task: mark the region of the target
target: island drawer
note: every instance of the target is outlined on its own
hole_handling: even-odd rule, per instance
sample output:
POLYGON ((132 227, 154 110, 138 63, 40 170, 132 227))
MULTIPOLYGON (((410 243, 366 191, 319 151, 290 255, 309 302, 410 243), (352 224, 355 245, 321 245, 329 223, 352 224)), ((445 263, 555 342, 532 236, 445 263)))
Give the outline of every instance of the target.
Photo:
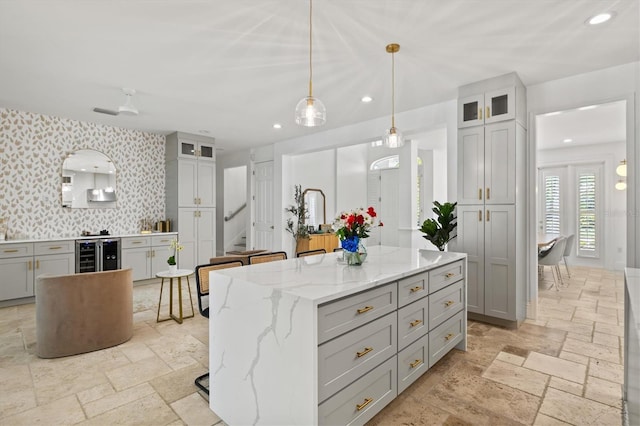
POLYGON ((318 406, 318 425, 363 425, 397 396, 397 356, 394 356, 383 363, 318 406))
POLYGON ((464 274, 464 266, 463 261, 458 261, 435 269, 429 272, 429 293, 433 293, 463 278, 464 274))
POLYGON ((429 306, 429 297, 425 297, 415 302, 405 306, 398 310, 398 350, 402 349, 414 341, 428 332, 429 306))
POLYGON ((398 285, 398 307, 401 307, 420 299, 428 294, 428 271, 399 280, 398 285))
POLYGON ((150 247, 151 237, 146 236, 144 237, 132 237, 122 238, 121 241, 122 246, 120 247, 123 249, 142 247, 150 247))
POLYGON ((396 313, 394 312, 345 334, 322 345, 318 349, 318 359, 319 401, 323 401, 361 376, 386 359, 397 353, 397 322, 396 313))
POLYGON ((459 312, 436 328, 429 333, 429 369, 441 358, 464 338, 464 326, 463 322, 464 318, 463 312, 459 312))
POLYGON ((425 335, 398 353, 398 393, 402 392, 423 374, 428 370, 428 360, 429 356, 428 349, 429 336, 425 335))
POLYGON ((33 243, 10 243, 0 245, 0 258, 11 258, 16 257, 29 256, 33 255, 33 243))
POLYGON ((64 240, 62 241, 56 241, 42 242, 34 243, 34 254, 37 255, 62 254, 63 253, 73 253, 75 250, 75 240, 64 240))
POLYGON ((397 310, 397 285, 396 282, 359 293, 318 307, 318 344, 322 343, 393 311, 397 310))
POLYGON ((430 295, 429 298, 429 329, 433 329, 459 311, 463 309, 464 305, 464 291, 463 280, 456 283, 430 295))

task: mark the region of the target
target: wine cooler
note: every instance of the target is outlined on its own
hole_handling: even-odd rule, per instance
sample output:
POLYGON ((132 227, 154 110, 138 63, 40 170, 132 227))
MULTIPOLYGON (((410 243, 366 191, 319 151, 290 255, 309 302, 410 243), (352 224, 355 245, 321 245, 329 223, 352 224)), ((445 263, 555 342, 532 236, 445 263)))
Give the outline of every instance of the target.
POLYGON ((75 273, 93 272, 120 269, 120 238, 114 238, 112 239, 76 240, 76 248, 75 252, 76 262, 75 273))

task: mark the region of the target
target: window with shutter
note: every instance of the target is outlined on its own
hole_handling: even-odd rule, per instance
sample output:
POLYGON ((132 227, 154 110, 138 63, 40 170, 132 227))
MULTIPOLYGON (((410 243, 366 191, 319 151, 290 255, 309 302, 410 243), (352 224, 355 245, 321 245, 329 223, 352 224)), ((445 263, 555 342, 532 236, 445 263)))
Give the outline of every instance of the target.
POLYGON ((560 234, 561 211, 560 210, 560 176, 556 175, 547 175, 544 179, 544 208, 545 212, 544 219, 544 225, 545 233, 550 234, 560 234))
POLYGON ((586 257, 599 257, 599 218, 597 213, 599 193, 598 194, 599 182, 599 167, 594 168, 578 168, 576 177, 577 179, 578 215, 577 219, 578 235, 578 255, 586 257))

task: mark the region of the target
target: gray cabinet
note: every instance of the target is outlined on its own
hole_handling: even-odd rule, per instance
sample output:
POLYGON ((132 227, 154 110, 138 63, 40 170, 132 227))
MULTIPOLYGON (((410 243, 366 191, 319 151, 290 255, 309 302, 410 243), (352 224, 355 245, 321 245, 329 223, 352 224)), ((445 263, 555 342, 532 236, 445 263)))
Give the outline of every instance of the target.
POLYGON ((179 132, 167 135, 166 144, 166 180, 165 184, 166 198, 166 217, 174 221, 175 229, 178 233, 180 242, 185 248, 179 253, 178 264, 180 268, 192 269, 199 264, 208 263, 210 258, 215 257, 215 235, 216 221, 215 217, 216 179, 215 147, 213 138, 179 132))
POLYGON ((158 235, 152 235, 128 237, 121 238, 121 262, 122 268, 131 268, 133 281, 154 278, 158 272, 168 269, 167 261, 170 254, 169 246, 171 242, 178 235, 175 233, 163 233, 158 235))
POLYGON ((526 313, 525 238, 526 224, 525 210, 526 198, 525 182, 526 176, 526 129, 523 125, 525 118, 525 90, 516 73, 461 87, 459 91, 458 112, 458 231, 456 245, 457 250, 468 254, 468 312, 480 315, 474 318, 497 322, 493 319, 519 323, 524 320, 526 313), (470 120, 472 107, 478 108, 478 118, 482 113, 482 119, 470 120), (483 95, 474 101, 473 96, 478 93, 483 95), (478 107, 482 98, 482 110, 478 107))

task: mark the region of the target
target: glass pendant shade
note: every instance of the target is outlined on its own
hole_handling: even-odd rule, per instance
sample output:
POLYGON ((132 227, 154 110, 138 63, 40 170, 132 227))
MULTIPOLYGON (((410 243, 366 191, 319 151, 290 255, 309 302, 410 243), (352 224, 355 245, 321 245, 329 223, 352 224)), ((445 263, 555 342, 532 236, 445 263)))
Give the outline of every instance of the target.
POLYGON ((626 160, 623 160, 619 163, 621 164, 617 166, 616 171, 617 175, 624 177, 628 176, 627 175, 627 169, 626 160))
POLYGON ((626 182, 621 179, 615 184, 615 189, 620 190, 625 190, 627 186, 626 182))
POLYGON ((391 148, 401 148, 404 144, 404 139, 401 132, 395 127, 390 127, 392 128, 388 129, 383 140, 384 146, 391 148))
POLYGON ((307 127, 313 127, 323 125, 326 121, 326 110, 324 104, 318 99, 311 96, 307 96, 299 101, 295 110, 295 122, 299 125, 307 127))

